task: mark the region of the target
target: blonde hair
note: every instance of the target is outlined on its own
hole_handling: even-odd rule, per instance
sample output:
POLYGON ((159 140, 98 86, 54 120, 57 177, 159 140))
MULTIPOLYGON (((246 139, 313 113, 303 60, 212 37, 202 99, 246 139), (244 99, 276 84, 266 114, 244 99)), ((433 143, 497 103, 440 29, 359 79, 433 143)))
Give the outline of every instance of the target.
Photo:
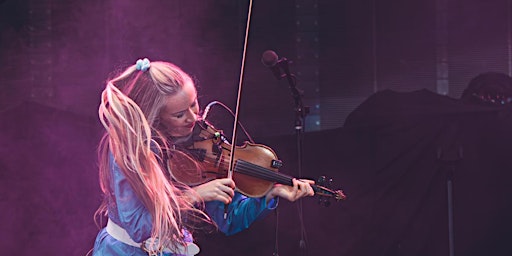
POLYGON ((173 64, 165 62, 151 62, 151 67, 146 71, 138 71, 135 65, 129 67, 118 76, 107 82, 106 87, 102 93, 99 111, 99 118, 106 130, 98 149, 100 180, 100 186, 103 192, 107 196, 95 215, 107 214, 107 198, 111 193, 111 173, 109 163, 109 151, 113 154, 115 160, 133 188, 136 194, 152 216, 153 227, 150 241, 158 246, 164 246, 172 249, 183 243, 184 236, 183 229, 191 220, 198 219, 211 222, 205 213, 194 207, 194 203, 202 202, 194 191, 184 184, 172 182, 166 177, 164 168, 161 163, 163 155, 167 148, 166 140, 158 129, 159 125, 159 114, 166 101, 166 97, 174 94, 181 90, 184 84, 193 82, 190 76, 173 64))

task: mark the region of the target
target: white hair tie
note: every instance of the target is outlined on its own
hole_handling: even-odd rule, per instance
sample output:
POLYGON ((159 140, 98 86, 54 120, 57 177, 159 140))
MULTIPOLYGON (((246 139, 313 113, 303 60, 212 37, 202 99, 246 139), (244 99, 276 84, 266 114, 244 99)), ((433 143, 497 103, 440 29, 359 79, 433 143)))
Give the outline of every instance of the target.
POLYGON ((144 72, 148 70, 150 67, 150 62, 148 58, 143 58, 145 59, 138 59, 136 63, 136 69, 144 72))

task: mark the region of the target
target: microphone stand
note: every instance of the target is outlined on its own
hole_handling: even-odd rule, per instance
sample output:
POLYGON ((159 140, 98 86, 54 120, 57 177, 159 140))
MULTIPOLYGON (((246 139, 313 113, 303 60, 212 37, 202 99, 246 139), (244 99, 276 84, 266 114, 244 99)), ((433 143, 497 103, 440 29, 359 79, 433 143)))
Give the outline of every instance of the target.
MULTIPOLYGON (((279 64, 282 69, 284 73, 281 77, 285 77, 289 85, 290 90, 295 103, 295 116, 294 127, 296 135, 298 165, 298 177, 302 177, 303 153, 303 136, 305 128, 305 118, 308 113, 309 115, 309 107, 304 106, 302 99, 303 91, 296 87, 296 81, 295 76, 291 74, 288 66, 289 62, 284 56, 279 62, 279 64)), ((299 244, 301 251, 301 255, 307 255, 306 233, 303 218, 303 208, 302 199, 299 199, 297 203, 301 232, 301 238, 299 244)))
POLYGON ((454 224, 453 201, 453 179, 454 173, 460 165, 460 164, 463 159, 463 149, 461 145, 457 147, 448 149, 441 148, 443 147, 438 148, 437 157, 440 164, 442 170, 446 171, 447 198, 448 232, 449 256, 455 256, 454 231, 454 224))

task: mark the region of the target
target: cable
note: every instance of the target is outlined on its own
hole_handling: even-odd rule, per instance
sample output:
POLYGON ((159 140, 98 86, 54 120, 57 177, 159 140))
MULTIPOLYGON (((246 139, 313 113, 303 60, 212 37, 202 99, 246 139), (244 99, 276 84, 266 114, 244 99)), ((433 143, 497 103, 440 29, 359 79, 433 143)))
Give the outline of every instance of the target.
MULTIPOLYGON (((226 110, 234 117, 235 117, 235 115, 233 111, 227 106, 223 103, 219 101, 212 101, 206 106, 202 116, 202 120, 206 120, 207 116, 208 115, 210 110, 213 105, 217 105, 217 104, 221 106, 226 110)), ((255 143, 254 141, 245 128, 239 120, 236 121, 248 139, 251 143, 255 143)), ((234 142, 230 142, 233 144, 234 144, 234 142)))

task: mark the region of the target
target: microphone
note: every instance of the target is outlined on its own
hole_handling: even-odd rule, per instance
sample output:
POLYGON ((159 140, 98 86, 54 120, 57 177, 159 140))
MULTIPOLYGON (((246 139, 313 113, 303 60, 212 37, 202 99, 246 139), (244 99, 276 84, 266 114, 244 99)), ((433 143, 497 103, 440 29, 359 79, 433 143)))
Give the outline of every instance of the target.
POLYGON ((279 80, 283 77, 280 66, 282 65, 282 63, 288 61, 284 58, 279 59, 277 54, 274 51, 270 50, 266 50, 262 55, 261 61, 263 65, 271 69, 272 72, 275 77, 279 80))
POLYGON ((220 104, 221 103, 217 101, 213 101, 208 104, 207 105, 205 108, 203 113, 201 117, 202 120, 206 120, 206 119, 211 107, 216 104, 220 104))

